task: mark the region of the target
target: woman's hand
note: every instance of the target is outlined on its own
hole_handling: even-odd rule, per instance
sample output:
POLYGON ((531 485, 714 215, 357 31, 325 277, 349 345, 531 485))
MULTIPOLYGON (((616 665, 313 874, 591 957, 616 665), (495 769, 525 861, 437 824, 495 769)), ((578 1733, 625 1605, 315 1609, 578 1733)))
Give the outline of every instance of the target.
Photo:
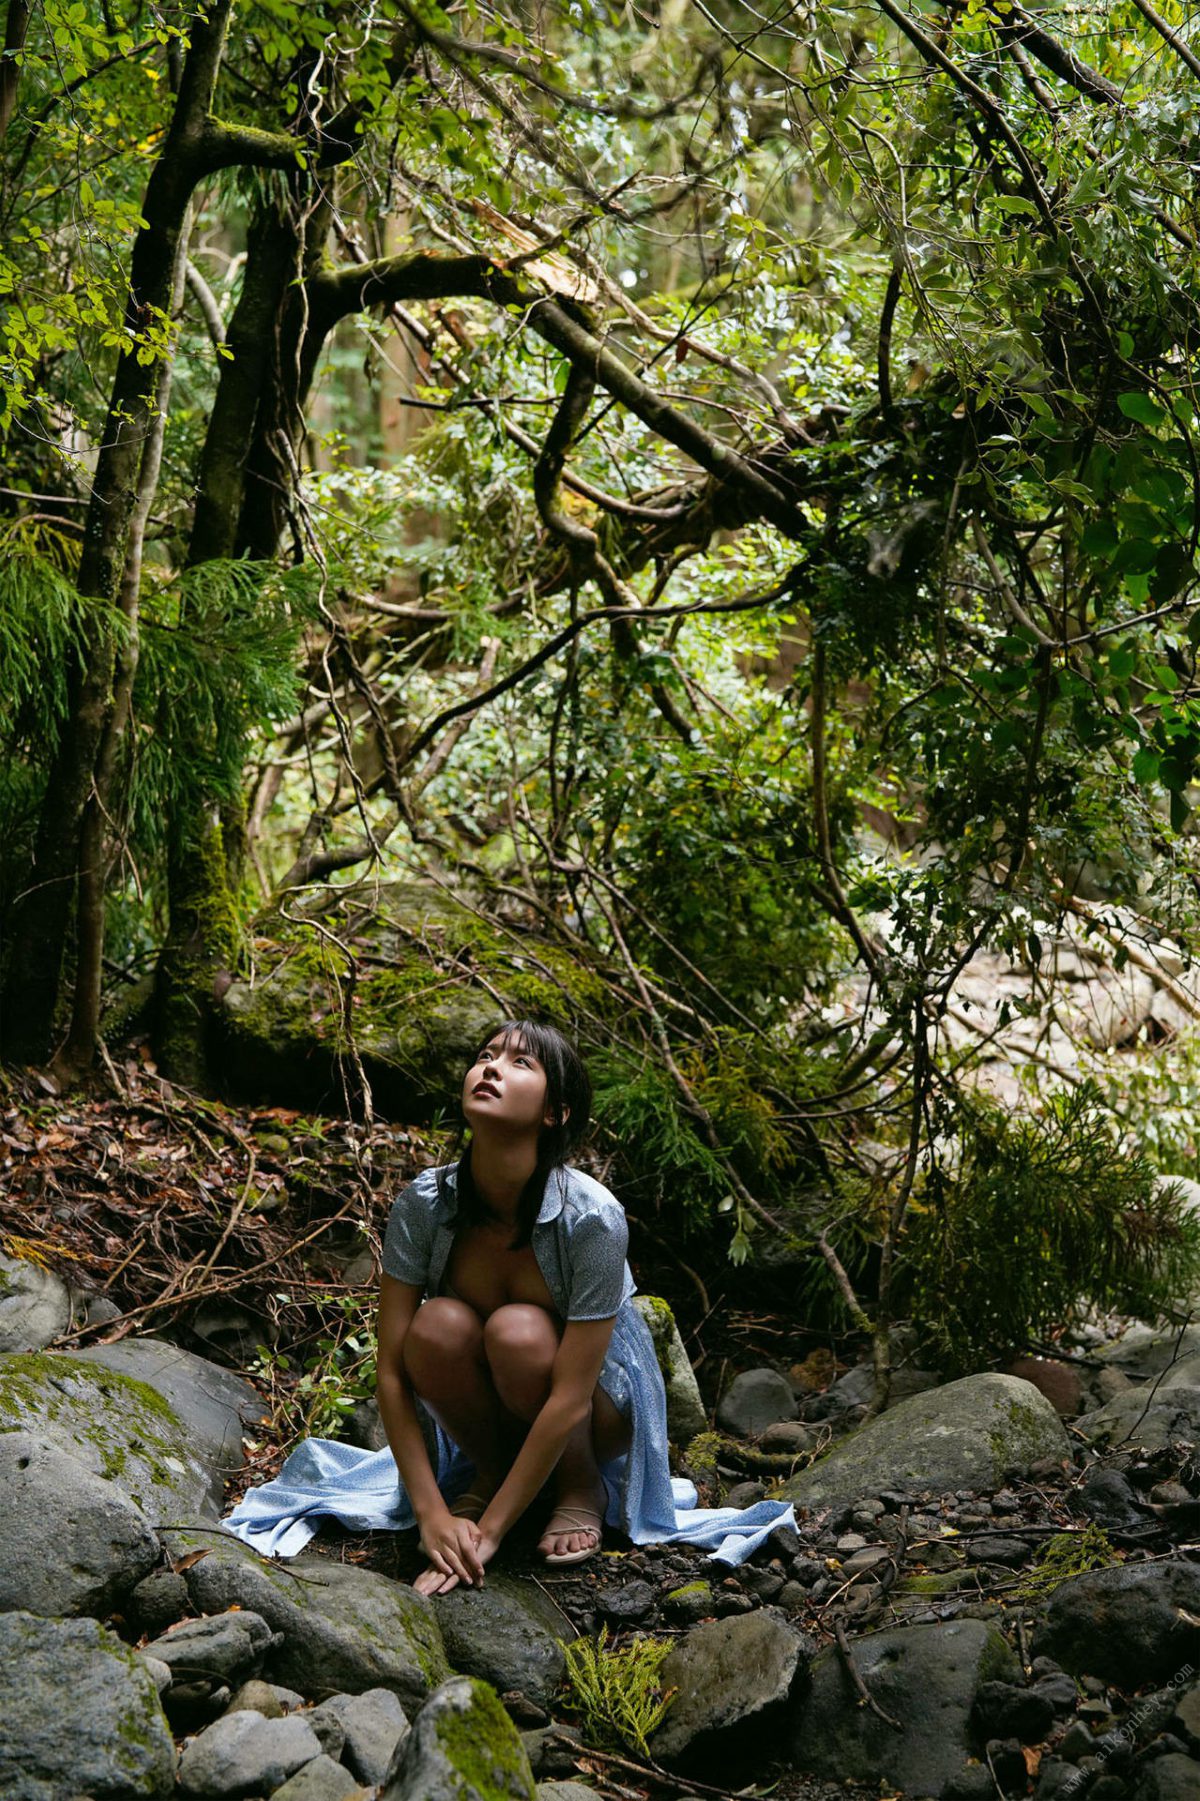
POLYGON ((478 1522, 453 1515, 446 1510, 421 1524, 420 1545, 431 1566, 417 1577, 413 1585, 417 1592, 430 1595, 448 1593, 461 1582, 468 1586, 483 1585, 485 1564, 495 1552, 498 1541, 482 1532, 478 1522))

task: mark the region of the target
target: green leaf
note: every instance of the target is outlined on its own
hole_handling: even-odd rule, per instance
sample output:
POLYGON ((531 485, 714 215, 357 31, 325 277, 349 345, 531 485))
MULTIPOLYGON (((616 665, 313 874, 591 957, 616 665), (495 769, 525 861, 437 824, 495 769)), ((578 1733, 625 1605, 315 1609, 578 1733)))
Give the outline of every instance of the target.
POLYGON ((1135 780, 1142 786, 1149 786, 1156 780, 1159 771, 1160 759, 1159 753, 1144 745, 1133 757, 1132 772, 1135 780))
POLYGON ((1151 428, 1157 428, 1165 422, 1167 415, 1164 409, 1150 395, 1135 391, 1128 391, 1118 396, 1118 407, 1125 416, 1151 428))

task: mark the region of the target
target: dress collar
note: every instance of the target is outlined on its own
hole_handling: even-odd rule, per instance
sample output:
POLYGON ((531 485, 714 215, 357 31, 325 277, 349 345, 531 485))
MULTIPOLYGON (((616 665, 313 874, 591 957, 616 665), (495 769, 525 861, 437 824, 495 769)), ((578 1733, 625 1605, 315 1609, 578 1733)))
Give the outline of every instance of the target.
MULTIPOLYGON (((567 1181, 566 1167, 561 1166, 551 1171, 547 1179, 544 1195, 535 1224, 542 1225, 549 1223, 561 1213, 565 1201, 567 1181)), ((445 1173, 447 1186, 452 1193, 447 1199, 445 1217, 449 1222, 457 1211, 457 1163, 448 1167, 445 1173)))

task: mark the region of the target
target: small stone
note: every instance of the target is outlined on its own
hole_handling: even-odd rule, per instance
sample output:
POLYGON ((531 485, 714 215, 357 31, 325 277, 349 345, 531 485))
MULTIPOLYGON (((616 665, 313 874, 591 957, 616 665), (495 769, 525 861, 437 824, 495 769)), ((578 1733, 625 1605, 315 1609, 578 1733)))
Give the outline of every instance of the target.
POLYGON ((941 1792, 941 1801, 995 1801, 996 1791, 995 1782, 986 1764, 975 1763, 965 1765, 961 1771, 950 1779, 941 1792))
POLYGON ((1096 1740, 1089 1728, 1081 1721, 1075 1721, 1067 1730, 1057 1747, 1059 1754, 1070 1761, 1078 1763, 1081 1758, 1095 1754, 1096 1740))
POLYGON ((182 1682, 204 1680, 212 1683, 258 1675, 268 1652, 282 1640, 260 1615, 248 1609, 234 1609, 206 1618, 186 1621, 145 1647, 146 1652, 170 1666, 174 1680, 182 1682))
POLYGON ((357 1783, 351 1772, 328 1755, 322 1754, 310 1762, 273 1792, 272 1801, 355 1801, 368 1792, 357 1783))
POLYGON ((1082 1385, 1079 1373, 1073 1366, 1053 1360, 1024 1356, 1007 1365, 1006 1373, 1027 1380, 1042 1393, 1061 1416, 1073 1417, 1082 1411, 1083 1403, 1082 1385))
POLYGON ((755 1611, 755 1603, 747 1594, 734 1592, 718 1594, 713 1611, 719 1619, 726 1619, 736 1615, 743 1615, 755 1611))
MULTIPOLYGON (((1078 1692, 1074 1680, 1061 1671, 1052 1674, 1039 1677, 1031 1691, 1044 1698, 1056 1716, 1062 1716, 1073 1712, 1078 1702, 1078 1692)), ((1036 1659, 1034 1666, 1035 1674, 1037 1664, 1050 1662, 1048 1659, 1036 1659)))
POLYGON ((575 1728, 554 1723, 542 1728, 523 1732, 520 1736, 535 1776, 569 1775, 574 1771, 578 1753, 582 1746, 581 1736, 575 1728))
POLYGON ((1150 1762, 1142 1775, 1137 1792, 1137 1801, 1193 1801, 1200 1792, 1200 1764, 1181 1751, 1173 1751, 1150 1762))
POLYGON ((281 1718, 302 1704, 302 1698, 293 1691, 282 1689, 276 1685, 257 1679, 250 1679, 242 1684, 232 1696, 225 1712, 255 1711, 267 1718, 281 1718))
POLYGON ((989 1740, 986 1747, 987 1756, 996 1779, 1004 1793, 1024 1787, 1028 1775, 1021 1743, 1015 1738, 989 1740))
POLYGON ((765 1486, 761 1481, 747 1480, 733 1485, 726 1493, 724 1504, 730 1507, 742 1509, 753 1506, 765 1497, 765 1486))
POLYGON ((301 1716, 278 1720, 268 1720, 252 1711, 224 1715, 197 1735, 183 1751, 179 1765, 179 1786, 182 1794, 208 1800, 270 1793, 321 1753, 321 1743, 301 1716))
POLYGON ((842 1574, 847 1577, 858 1575, 889 1561, 890 1554, 885 1547, 869 1545, 855 1552, 843 1562, 842 1574))
POLYGON ((790 1615, 800 1614, 805 1611, 809 1603, 808 1591, 799 1581, 791 1580, 786 1582, 777 1597, 776 1604, 786 1613, 790 1615))
POLYGON ((759 1441, 762 1451, 786 1455, 800 1455, 811 1449, 815 1441, 811 1429, 801 1421, 785 1420, 777 1421, 766 1428, 759 1441))
POLYGON ((598 1595, 596 1604, 598 1611, 603 1618, 618 1624, 635 1624, 644 1621, 652 1613, 655 1603, 655 1592, 646 1581, 637 1581, 598 1595))
POLYGON ((1048 1697, 1035 1688, 1027 1689, 1006 1682, 990 1681, 981 1684, 976 1696, 976 1711, 988 1733, 999 1738, 1019 1740, 1023 1744, 1035 1744, 1043 1738, 1053 1723, 1056 1711, 1048 1697))
POLYGON ((845 1533, 836 1540, 836 1549, 840 1555, 846 1556, 867 1548, 868 1541, 860 1533, 845 1533))
POLYGON ((193 1612, 184 1578, 166 1567, 152 1571, 134 1586, 127 1598, 125 1606, 128 1616, 141 1632, 151 1637, 158 1636, 193 1612))
POLYGON ((765 1604, 775 1600, 783 1588, 785 1579, 781 1572, 767 1568, 759 1568, 751 1565, 743 1568, 741 1575, 741 1581, 744 1589, 765 1604))
POLYGON ((669 1592, 663 1601, 663 1612, 670 1622, 677 1625, 693 1624, 713 1614, 715 1602, 714 1591, 708 1581, 696 1581, 669 1592))
POLYGON ((775 1528, 768 1537, 767 1544, 774 1554, 786 1560, 799 1555, 801 1548, 801 1542, 798 1534, 792 1527, 784 1525, 775 1528))
POLYGON ((1015 1568, 1024 1565, 1030 1557, 1030 1547, 1024 1539, 987 1534, 970 1541, 966 1547, 966 1556, 969 1562, 978 1564, 993 1563, 1015 1568))
POLYGON ((1152 1503, 1163 1506, 1188 1505, 1193 1498, 1186 1487, 1178 1480, 1167 1480, 1156 1484, 1151 1488, 1149 1498, 1152 1503))

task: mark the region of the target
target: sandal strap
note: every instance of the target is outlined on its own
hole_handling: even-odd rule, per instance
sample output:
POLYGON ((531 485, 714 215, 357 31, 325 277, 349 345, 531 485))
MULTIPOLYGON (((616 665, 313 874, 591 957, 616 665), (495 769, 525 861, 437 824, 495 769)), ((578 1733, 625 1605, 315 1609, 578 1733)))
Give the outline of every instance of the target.
POLYGON ((600 1539, 603 1523, 601 1517, 595 1510, 566 1505, 555 1508, 542 1536, 557 1536, 588 1532, 600 1539))

